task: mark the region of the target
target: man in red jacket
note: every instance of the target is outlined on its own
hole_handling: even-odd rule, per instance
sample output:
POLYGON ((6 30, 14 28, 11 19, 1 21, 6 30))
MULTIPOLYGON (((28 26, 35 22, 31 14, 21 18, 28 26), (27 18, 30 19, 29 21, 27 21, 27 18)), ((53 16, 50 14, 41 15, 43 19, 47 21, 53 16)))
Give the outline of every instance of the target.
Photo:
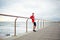
POLYGON ((31 17, 30 15, 30 17, 34 26, 33 27, 33 31, 36 32, 35 27, 36 29, 36 25, 34 13, 33 12, 31 17))

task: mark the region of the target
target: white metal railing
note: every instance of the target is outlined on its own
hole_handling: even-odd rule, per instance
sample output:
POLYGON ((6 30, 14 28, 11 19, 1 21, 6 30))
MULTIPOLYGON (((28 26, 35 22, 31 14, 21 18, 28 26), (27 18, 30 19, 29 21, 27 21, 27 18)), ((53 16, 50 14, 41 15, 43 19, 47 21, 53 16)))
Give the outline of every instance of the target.
MULTIPOLYGON (((16 22, 18 18, 23 18, 27 19, 26 22, 26 32, 28 32, 28 25, 27 27, 28 23, 28 19, 31 19, 27 17, 18 16, 10 15, 4 14, 0 14, 0 16, 6 16, 11 17, 15 17, 14 29, 14 36, 16 36, 16 22)), ((43 22, 43 29, 44 27, 44 20, 42 20, 43 22)), ((41 21, 39 20, 41 19, 35 19, 38 20, 37 22, 41 21)), ((38 26, 40 25, 39 23, 38 26)))

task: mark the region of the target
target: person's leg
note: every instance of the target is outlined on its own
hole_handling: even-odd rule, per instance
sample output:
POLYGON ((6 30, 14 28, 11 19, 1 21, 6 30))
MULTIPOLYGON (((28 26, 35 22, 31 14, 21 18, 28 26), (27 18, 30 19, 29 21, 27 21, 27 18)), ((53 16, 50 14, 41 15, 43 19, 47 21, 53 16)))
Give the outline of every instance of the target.
POLYGON ((36 32, 35 28, 36 30, 36 22, 32 23, 34 24, 33 29, 34 32, 36 32))
POLYGON ((36 26, 33 26, 33 30, 37 29, 36 28, 36 26))

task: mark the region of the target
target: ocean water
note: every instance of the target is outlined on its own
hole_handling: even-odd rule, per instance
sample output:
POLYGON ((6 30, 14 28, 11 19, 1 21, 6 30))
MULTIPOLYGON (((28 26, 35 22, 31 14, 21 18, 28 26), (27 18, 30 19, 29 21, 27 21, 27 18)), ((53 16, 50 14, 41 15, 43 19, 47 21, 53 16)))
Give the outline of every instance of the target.
MULTIPOLYGON (((10 36, 14 35, 14 22, 0 22, 0 37, 3 37, 10 36), (10 35, 7 35, 8 34, 10 35)), ((18 34, 22 34, 26 32, 26 22, 17 22, 16 25, 16 32, 17 36, 18 34)), ((33 27, 32 23, 30 22, 28 22, 28 31, 32 31, 33 27)))
MULTIPOLYGON (((6 37, 14 35, 14 22, 0 22, 0 37, 6 37)), ((16 25, 16 33, 17 35, 20 34, 26 33, 26 22, 17 22, 16 25)), ((33 30, 33 24, 30 22, 28 22, 27 26, 28 24, 28 32, 33 30)), ((36 29, 41 28, 42 28, 42 22, 39 23, 39 27, 37 22, 36 21, 37 26, 36 29)))

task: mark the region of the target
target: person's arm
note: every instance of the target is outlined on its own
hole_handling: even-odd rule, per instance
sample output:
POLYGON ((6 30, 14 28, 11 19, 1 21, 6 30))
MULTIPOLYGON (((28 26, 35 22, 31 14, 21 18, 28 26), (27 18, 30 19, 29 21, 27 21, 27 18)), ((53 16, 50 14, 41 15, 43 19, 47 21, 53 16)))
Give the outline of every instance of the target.
POLYGON ((30 16, 30 19, 32 19, 32 16, 30 16))

